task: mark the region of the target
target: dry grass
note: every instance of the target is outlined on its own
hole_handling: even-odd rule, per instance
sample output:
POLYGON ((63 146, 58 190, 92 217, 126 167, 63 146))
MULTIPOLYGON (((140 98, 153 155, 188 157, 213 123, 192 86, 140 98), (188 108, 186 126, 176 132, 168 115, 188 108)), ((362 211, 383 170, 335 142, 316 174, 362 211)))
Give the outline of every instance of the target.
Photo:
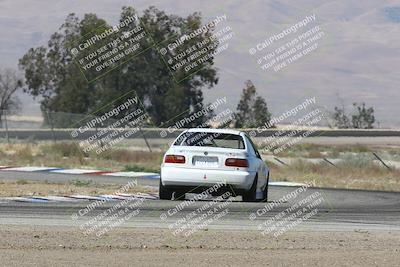
POLYGON ((111 149, 100 154, 92 153, 84 153, 76 143, 72 142, 59 142, 55 144, 47 142, 36 144, 0 144, 0 165, 13 166, 43 166, 73 168, 94 168, 102 170, 119 171, 128 169, 139 168, 147 171, 158 172, 161 164, 163 153, 159 152, 137 151, 126 148, 111 149))
MULTIPOLYGON (((113 194, 122 187, 119 185, 103 185, 88 183, 85 181, 79 181, 79 180, 69 183, 65 183, 61 184, 41 182, 37 182, 22 180, 16 181, 0 181, 0 197, 8 196, 6 197, 23 196, 44 196, 55 195, 60 196, 78 194, 90 195, 109 194, 113 194)), ((134 186, 123 192, 129 193, 146 192, 152 192, 148 187, 134 186)))
POLYGON ((364 145, 358 144, 350 145, 336 145, 334 146, 320 145, 304 143, 305 144, 297 144, 289 147, 276 155, 282 157, 296 157, 317 158, 321 158, 326 157, 335 158, 340 157, 341 154, 348 153, 365 153, 372 152, 373 148, 364 145))
MULTIPOLYGON (((315 164, 299 160, 289 166, 280 166, 268 161, 271 172, 271 178, 276 181, 315 182, 317 186, 324 187, 362 189, 400 191, 400 170, 389 170, 372 162, 371 151, 379 151, 380 155, 392 155, 396 153, 395 149, 378 149, 360 145, 346 146, 329 146, 305 144, 300 144, 285 150, 281 156, 303 157, 312 158, 325 157, 334 158, 339 156, 345 160, 336 167, 324 163, 315 164)), ((158 172, 161 164, 163 153, 159 152, 138 151, 129 146, 109 150, 99 155, 93 153, 85 154, 74 142, 59 142, 55 144, 47 142, 32 144, 0 144, 0 165, 29 166, 43 166, 73 168, 90 168, 114 171, 141 171, 158 172)), ((76 185, 67 184, 62 187, 62 192, 67 192, 76 185)), ((102 188, 89 186, 95 192, 102 188)), ((20 183, 13 186, 26 186, 20 183)))
POLYGON ((319 187, 341 188, 352 189, 380 190, 389 191, 400 191, 400 170, 389 170, 383 167, 373 163, 369 160, 354 157, 346 160, 336 165, 337 167, 332 166, 324 162, 316 164, 302 160, 298 160, 288 166, 279 166, 271 162, 267 162, 271 170, 271 176, 274 180, 282 181, 304 182, 302 183, 313 181, 319 187))

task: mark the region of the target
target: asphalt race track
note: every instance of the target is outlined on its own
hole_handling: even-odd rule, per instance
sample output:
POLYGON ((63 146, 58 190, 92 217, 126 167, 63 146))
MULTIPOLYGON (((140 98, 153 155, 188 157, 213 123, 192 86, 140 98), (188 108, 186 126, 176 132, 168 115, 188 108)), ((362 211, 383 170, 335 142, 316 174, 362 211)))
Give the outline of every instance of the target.
MULTIPOLYGON (((297 187, 290 187, 270 186, 268 203, 244 203, 240 201, 240 197, 234 198, 232 202, 226 204, 229 213, 219 219, 212 222, 206 227, 210 229, 260 230, 259 225, 281 213, 297 203, 301 200, 317 193, 324 200, 317 206, 318 212, 292 229, 296 231, 356 231, 379 230, 391 230, 400 231, 400 193, 352 190, 309 188, 298 196, 276 206, 266 212, 262 212, 268 204, 275 203, 283 197, 294 191, 297 187)), ((69 202, 24 203, 2 199, 0 203, 0 224, 7 225, 43 225, 76 226, 93 218, 116 204, 120 200, 107 201, 76 220, 72 219, 72 215, 85 208, 92 201, 86 200, 80 200, 69 202)), ((168 214, 183 201, 165 201, 149 199, 142 202, 139 208, 140 212, 122 224, 121 227, 167 228, 175 222, 204 205, 210 201, 201 201, 191 202, 178 212, 160 220, 161 214, 168 214)), ((21 179, 57 181, 65 181, 77 179, 77 176, 61 174, 8 172, 1 172, 0 180, 21 179)), ((87 175, 79 175, 79 180, 90 179, 100 183, 107 182, 126 184, 130 179, 122 177, 103 177, 87 175)), ((157 186, 158 180, 137 178, 139 185, 157 186)))

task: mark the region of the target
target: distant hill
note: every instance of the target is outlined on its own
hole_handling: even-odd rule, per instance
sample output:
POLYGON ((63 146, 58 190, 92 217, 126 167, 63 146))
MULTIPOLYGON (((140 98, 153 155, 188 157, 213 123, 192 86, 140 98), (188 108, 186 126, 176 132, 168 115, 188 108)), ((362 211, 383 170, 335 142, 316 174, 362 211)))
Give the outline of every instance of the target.
MULTIPOLYGON (((207 20, 224 13, 228 15, 228 23, 236 34, 227 50, 216 58, 216 62, 220 75, 220 82, 215 88, 205 91, 205 102, 212 102, 215 98, 227 95, 230 108, 236 107, 245 80, 251 79, 267 102, 273 113, 278 114, 296 105, 309 96, 316 96, 319 105, 331 109, 342 102, 350 108, 352 102, 364 102, 375 107, 377 119, 382 126, 400 126, 400 120, 398 116, 400 112, 400 77, 399 73, 400 65, 400 4, 398 0, 342 0, 338 1, 326 0, 282 0, 218 1, 158 0, 154 1, 142 0, 137 1, 125 0, 108 1, 102 0, 84 1, 54 0, 33 1, 23 0, 19 1, 4 0, 0 2, 0 57, 2 66, 16 66, 18 59, 31 47, 46 44, 50 34, 57 30, 69 12, 74 12, 80 15, 89 12, 95 13, 111 22, 116 23, 121 6, 136 4, 136 8, 141 11, 150 5, 154 5, 167 12, 183 15, 200 10, 207 20), (264 71, 259 68, 254 57, 249 54, 249 49, 268 37, 281 31, 311 14, 316 14, 316 24, 320 25, 325 34, 319 43, 317 50, 295 62, 280 72, 264 71)), ((37 105, 29 98, 24 98, 24 113, 39 114, 37 105)))

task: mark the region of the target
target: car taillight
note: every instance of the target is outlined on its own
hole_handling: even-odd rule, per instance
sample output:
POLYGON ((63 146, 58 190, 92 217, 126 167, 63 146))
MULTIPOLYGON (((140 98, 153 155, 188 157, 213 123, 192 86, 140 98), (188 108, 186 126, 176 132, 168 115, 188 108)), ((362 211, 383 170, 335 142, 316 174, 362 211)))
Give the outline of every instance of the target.
POLYGON ((165 158, 164 162, 167 163, 185 163, 185 157, 180 155, 166 155, 165 158))
POLYGON ((229 158, 227 160, 226 158, 225 164, 226 166, 239 167, 248 167, 248 161, 245 159, 229 158))

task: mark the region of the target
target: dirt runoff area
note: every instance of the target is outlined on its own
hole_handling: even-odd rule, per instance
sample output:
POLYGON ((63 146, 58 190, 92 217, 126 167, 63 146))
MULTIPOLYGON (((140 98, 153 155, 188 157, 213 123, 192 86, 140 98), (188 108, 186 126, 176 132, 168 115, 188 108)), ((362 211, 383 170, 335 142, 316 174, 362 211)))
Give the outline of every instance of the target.
POLYGON ((156 193, 158 189, 157 187, 147 187, 136 185, 123 190, 121 185, 117 184, 101 184, 77 180, 71 182, 61 183, 20 180, 14 181, 0 180, 0 197, 36 196, 38 197, 51 195, 56 196, 62 196, 78 194, 79 195, 91 195, 114 194, 118 191, 123 191, 123 193, 156 193))
POLYGON ((262 236, 258 231, 228 231, 210 230, 197 233, 187 238, 173 236, 168 229, 149 229, 123 228, 115 229, 100 238, 93 236, 85 236, 76 228, 71 227, 17 226, 0 225, 0 266, 155 266, 308 266, 399 266, 400 258, 400 232, 375 232, 363 231, 341 232, 288 232, 276 238, 269 236, 262 236))

